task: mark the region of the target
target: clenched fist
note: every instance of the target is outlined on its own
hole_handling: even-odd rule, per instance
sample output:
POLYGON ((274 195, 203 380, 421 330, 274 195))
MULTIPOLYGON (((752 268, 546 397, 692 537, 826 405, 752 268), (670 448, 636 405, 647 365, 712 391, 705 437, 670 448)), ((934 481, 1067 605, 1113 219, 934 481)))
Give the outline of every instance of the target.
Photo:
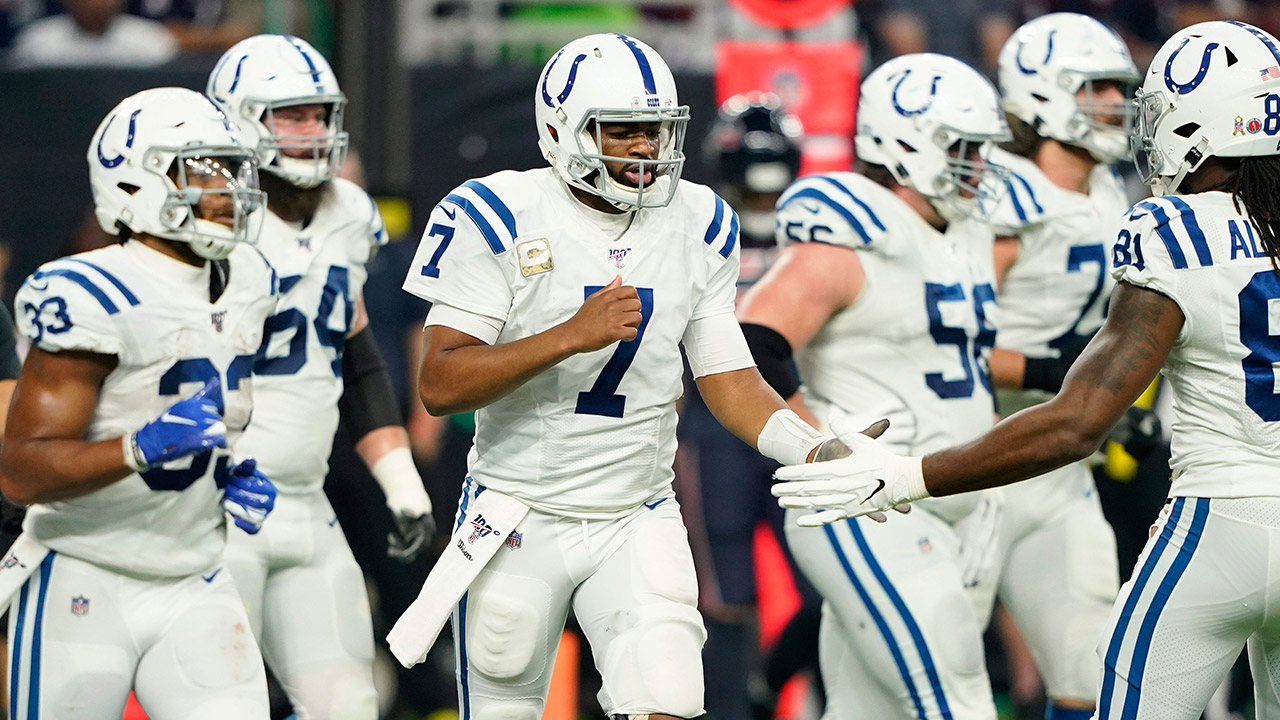
POLYGON ((642 320, 641 303, 636 288, 622 285, 621 276, 616 276, 609 284, 588 297, 573 317, 564 323, 565 328, 571 335, 573 347, 579 352, 590 352, 602 349, 618 341, 629 341, 635 339, 642 320))

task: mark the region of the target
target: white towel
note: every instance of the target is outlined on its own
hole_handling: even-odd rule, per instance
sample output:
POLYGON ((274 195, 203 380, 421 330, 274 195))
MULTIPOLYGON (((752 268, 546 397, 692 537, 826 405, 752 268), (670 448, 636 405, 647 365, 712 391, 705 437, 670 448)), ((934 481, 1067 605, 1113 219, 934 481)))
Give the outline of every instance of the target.
POLYGON ((449 544, 427 577, 417 598, 405 611, 387 636, 391 652, 404 667, 408 668, 422 662, 457 603, 480 572, 504 544, 508 536, 530 509, 516 498, 485 488, 473 498, 460 525, 451 536, 449 544))
POLYGON ((24 533, 18 537, 0 562, 0 608, 7 608, 30 576, 38 569, 50 550, 45 546, 24 533))

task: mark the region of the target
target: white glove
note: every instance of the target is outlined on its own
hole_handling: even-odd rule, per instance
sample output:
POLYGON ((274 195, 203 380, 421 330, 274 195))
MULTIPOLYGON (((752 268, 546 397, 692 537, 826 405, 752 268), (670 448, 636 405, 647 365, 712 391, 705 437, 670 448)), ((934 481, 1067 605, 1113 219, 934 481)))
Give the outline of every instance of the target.
POLYGON ((995 498, 987 495, 982 497, 976 509, 962 519, 953 526, 960 542, 958 556, 964 587, 976 587, 997 561, 998 539, 1003 520, 1002 504, 995 498))
POLYGON ((823 462, 785 466, 775 471, 774 478, 784 481, 773 485, 771 491, 784 509, 811 509, 817 512, 798 518, 799 526, 812 527, 893 509, 905 512, 904 504, 928 497, 921 471, 921 458, 899 456, 884 449, 879 443, 849 427, 847 422, 840 418, 832 421, 831 426, 836 435, 852 452, 849 457, 823 462))

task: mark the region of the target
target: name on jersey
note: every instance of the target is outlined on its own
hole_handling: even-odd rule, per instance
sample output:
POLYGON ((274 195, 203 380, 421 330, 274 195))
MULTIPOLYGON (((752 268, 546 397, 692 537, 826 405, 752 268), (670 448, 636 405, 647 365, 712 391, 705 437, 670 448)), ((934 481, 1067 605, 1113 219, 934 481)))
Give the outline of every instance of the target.
POLYGON ((550 246, 547 239, 540 238, 520 243, 517 247, 517 255, 522 275, 527 278, 539 274, 551 271, 553 267, 553 263, 550 246))

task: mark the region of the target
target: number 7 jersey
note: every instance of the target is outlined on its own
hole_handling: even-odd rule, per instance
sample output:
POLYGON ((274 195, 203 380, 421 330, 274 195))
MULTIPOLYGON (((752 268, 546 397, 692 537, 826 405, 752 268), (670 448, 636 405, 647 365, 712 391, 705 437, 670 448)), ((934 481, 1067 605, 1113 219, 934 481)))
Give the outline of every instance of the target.
POLYGON ((1136 204, 1127 215, 1113 247, 1112 272, 1117 280, 1161 293, 1178 303, 1186 320, 1162 370, 1172 391, 1174 414, 1171 466, 1175 474, 1170 496, 1234 498, 1280 496, 1280 397, 1275 368, 1280 361, 1280 280, 1247 216, 1237 211, 1229 193, 1211 192, 1192 195, 1151 198, 1136 204))
POLYGON ((625 216, 607 216, 582 205, 550 168, 523 172, 505 172, 462 184, 435 208, 403 288, 414 295, 496 320, 502 327, 496 343, 507 343, 539 333, 571 318, 588 296, 619 276, 639 293, 643 318, 636 339, 567 358, 476 413, 476 441, 469 460, 469 472, 481 484, 512 495, 540 510, 583 518, 619 516, 669 488, 676 442, 675 402, 682 392, 680 344, 690 320, 733 313, 739 261, 737 215, 708 188, 682 181, 670 206, 637 211, 628 229, 625 216))

